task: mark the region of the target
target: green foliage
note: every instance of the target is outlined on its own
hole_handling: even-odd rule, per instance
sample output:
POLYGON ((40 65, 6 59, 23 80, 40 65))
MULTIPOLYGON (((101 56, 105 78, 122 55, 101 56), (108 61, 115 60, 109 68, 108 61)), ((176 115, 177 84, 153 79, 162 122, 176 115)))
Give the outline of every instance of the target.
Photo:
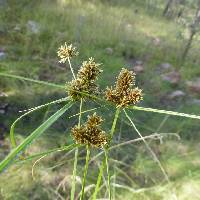
POLYGON ((72 102, 69 102, 69 103, 59 110, 53 115, 50 117, 42 124, 27 137, 21 144, 16 147, 8 154, 4 160, 0 162, 0 172, 1 172, 7 167, 10 162, 14 160, 19 153, 20 153, 31 143, 38 137, 47 129, 67 110, 72 106, 72 102))

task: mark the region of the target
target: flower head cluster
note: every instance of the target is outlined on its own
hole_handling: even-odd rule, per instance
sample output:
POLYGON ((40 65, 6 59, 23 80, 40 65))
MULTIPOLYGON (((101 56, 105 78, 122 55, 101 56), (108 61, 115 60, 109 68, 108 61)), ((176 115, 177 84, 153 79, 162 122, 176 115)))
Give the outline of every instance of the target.
POLYGON ((71 58, 78 55, 78 52, 76 51, 76 47, 73 47, 72 44, 68 45, 67 45, 66 41, 63 46, 62 44, 61 46, 58 50, 57 52, 58 56, 60 59, 59 63, 60 62, 61 63, 65 63, 68 58, 71 58))
POLYGON ((98 76, 102 71, 103 70, 99 69, 100 64, 96 63, 95 62, 93 58, 89 58, 89 61, 84 61, 79 71, 78 72, 77 77, 76 79, 71 81, 68 85, 68 90, 69 96, 71 96, 73 100, 79 100, 80 98, 84 98, 84 96, 86 93, 91 95, 94 94, 98 94, 98 87, 96 83, 94 82, 96 81, 98 76))
POLYGON ((72 136, 77 144, 86 144, 93 147, 101 148, 107 144, 107 138, 105 133, 101 128, 100 126, 103 120, 102 119, 102 118, 95 113, 91 116, 88 116, 88 120, 85 124, 80 126, 80 128, 77 124, 76 126, 72 128, 72 136))
POLYGON ((116 84, 114 89, 111 87, 106 89, 106 93, 105 95, 107 100, 112 102, 116 104, 118 108, 119 107, 125 107, 131 104, 135 104, 141 100, 142 100, 142 90, 136 87, 137 88, 132 88, 133 85, 135 85, 135 73, 124 68, 123 67, 118 77, 117 78, 116 84))

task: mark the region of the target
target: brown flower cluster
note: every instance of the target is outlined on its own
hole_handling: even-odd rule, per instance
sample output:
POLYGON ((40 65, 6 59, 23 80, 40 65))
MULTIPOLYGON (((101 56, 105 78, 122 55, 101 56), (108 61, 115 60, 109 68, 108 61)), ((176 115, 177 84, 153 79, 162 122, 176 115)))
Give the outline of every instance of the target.
POLYGON ((72 131, 72 136, 77 144, 85 144, 94 147, 101 148, 107 144, 107 138, 105 133, 101 128, 100 126, 103 120, 102 119, 102 118, 95 113, 91 116, 88 116, 88 120, 85 124, 80 126, 80 128, 77 124, 71 131, 72 131))
POLYGON ((132 88, 133 85, 135 85, 135 73, 124 68, 123 67, 117 79, 116 83, 115 88, 109 87, 111 88, 107 87, 105 95, 107 100, 112 102, 116 104, 118 108, 119 107, 125 107, 132 104, 134 105, 141 100, 142 100, 142 90, 137 87, 136 88, 132 88))
POLYGON ((63 46, 62 44, 61 46, 58 50, 57 52, 58 56, 60 59, 59 63, 60 62, 61 63, 65 63, 68 58, 71 58, 78 55, 78 52, 76 51, 76 47, 73 47, 72 44, 68 45, 67 45, 66 41, 63 46))
POLYGON ((84 61, 79 71, 78 72, 77 77, 76 79, 71 81, 68 85, 68 89, 69 97, 70 95, 73 100, 78 100, 85 97, 85 94, 93 95, 98 94, 98 87, 96 83, 94 82, 96 81, 98 76, 102 71, 103 70, 99 69, 100 64, 96 63, 95 62, 93 58, 89 58, 89 61, 84 61))

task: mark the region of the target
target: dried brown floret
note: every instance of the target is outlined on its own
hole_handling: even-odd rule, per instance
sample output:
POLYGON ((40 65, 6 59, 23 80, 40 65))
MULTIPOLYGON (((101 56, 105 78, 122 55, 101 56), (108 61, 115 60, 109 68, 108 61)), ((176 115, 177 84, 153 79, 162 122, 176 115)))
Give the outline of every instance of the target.
POLYGON ((124 68, 123 67, 117 79, 116 84, 116 90, 120 93, 126 92, 132 85, 135 85, 135 73, 132 71, 130 71, 124 68))
POLYGON ((84 96, 84 94, 83 93, 87 91, 87 87, 86 86, 81 79, 75 79, 68 83, 67 87, 68 95, 74 100, 78 100, 84 96))
POLYGON ((71 131, 72 131, 72 136, 77 144, 85 144, 90 146, 95 147, 101 148, 107 144, 107 137, 105 133, 101 128, 100 126, 103 120, 102 121, 101 117, 96 115, 96 113, 95 112, 92 116, 88 116, 88 120, 84 125, 80 126, 80 127, 76 125, 71 131))
POLYGON ((100 116, 96 115, 96 114, 95 112, 92 116, 88 116, 87 126, 90 127, 95 127, 93 126, 97 127, 100 126, 103 120, 102 119, 100 116))
POLYGON ((107 87, 105 94, 107 100, 112 102, 116 104, 118 108, 119 107, 125 107, 132 104, 134 105, 140 101, 141 99, 142 101, 142 90, 136 87, 137 88, 132 88, 133 85, 135 85, 135 76, 134 72, 128 70, 123 68, 117 78, 116 84, 114 89, 111 87, 107 87))
POLYGON ((76 47, 73 47, 72 44, 68 45, 67 45, 66 41, 63 46, 62 44, 61 46, 58 50, 57 52, 58 56, 59 58, 60 56, 60 61, 58 62, 63 63, 65 63, 68 58, 71 58, 78 55, 78 52, 76 51, 76 47))
POLYGON ((77 78, 79 78, 85 81, 85 82, 89 82, 97 80, 98 75, 103 71, 100 69, 99 68, 100 64, 95 62, 94 59, 95 58, 89 58, 89 61, 85 61, 83 62, 81 67, 79 71, 78 70, 77 78))
POLYGON ((109 89, 109 87, 106 88, 106 92, 105 96, 106 94, 106 99, 109 101, 114 102, 112 103, 118 104, 119 101, 120 103, 120 95, 117 91, 117 90, 112 88, 112 85, 109 89))
POLYGON ((98 85, 94 82, 97 80, 97 76, 103 71, 97 67, 99 67, 101 65, 97 63, 96 64, 93 58, 90 58, 89 61, 84 61, 77 75, 77 79, 71 81, 68 85, 68 89, 69 97, 70 95, 73 100, 78 100, 81 98, 85 98, 86 96, 85 94, 95 95, 99 93, 98 85))
POLYGON ((130 102, 132 102, 134 104, 138 102, 143 99, 142 92, 142 90, 137 87, 135 88, 130 90, 129 97, 130 102))

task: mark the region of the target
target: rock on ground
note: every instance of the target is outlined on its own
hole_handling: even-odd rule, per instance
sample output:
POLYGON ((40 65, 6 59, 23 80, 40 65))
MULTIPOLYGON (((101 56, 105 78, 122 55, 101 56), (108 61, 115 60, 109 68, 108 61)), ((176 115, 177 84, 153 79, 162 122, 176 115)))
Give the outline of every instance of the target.
POLYGON ((114 54, 113 53, 113 49, 109 47, 105 49, 105 52, 110 55, 114 54))
POLYGON ((197 94, 199 94, 200 96, 200 78, 195 79, 197 80, 191 81, 187 81, 187 83, 186 83, 190 92, 197 94))
POLYGON ((6 58, 6 54, 3 49, 0 49, 0 60, 2 60, 6 58))
POLYGON ((178 84, 180 82, 181 78, 181 76, 179 72, 177 71, 171 71, 173 72, 166 73, 161 75, 161 76, 163 80, 168 82, 172 84, 178 84))
POLYGON ((41 29, 40 24, 34 21, 30 20, 27 22, 27 26, 26 24, 28 32, 30 32, 34 34, 38 34, 39 33, 41 29))
POLYGON ((168 95, 169 99, 173 99, 172 100, 184 97, 186 94, 186 93, 181 90, 176 90, 174 91, 168 95))

